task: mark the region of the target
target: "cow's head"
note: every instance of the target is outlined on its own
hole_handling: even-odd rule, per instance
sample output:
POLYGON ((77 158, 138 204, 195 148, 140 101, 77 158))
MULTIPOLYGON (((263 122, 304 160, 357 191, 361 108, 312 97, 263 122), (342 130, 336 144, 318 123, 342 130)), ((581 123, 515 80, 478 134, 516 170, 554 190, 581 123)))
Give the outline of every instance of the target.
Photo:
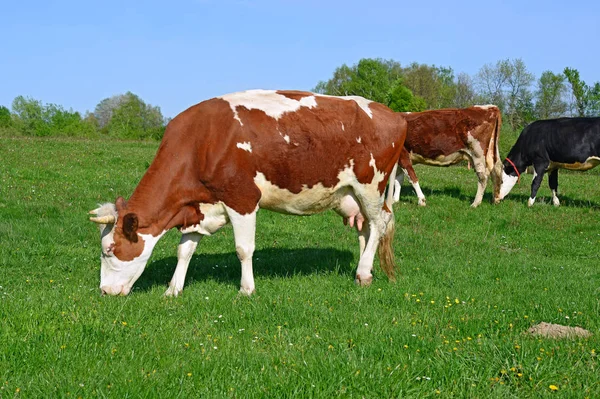
POLYGON ((163 234, 156 237, 149 234, 138 234, 138 216, 134 213, 128 212, 126 203, 123 198, 119 197, 115 204, 107 203, 89 213, 95 215, 89 219, 99 225, 101 237, 101 277, 100 288, 103 294, 116 295, 126 295, 130 292, 133 285, 142 273, 156 243, 163 234))
POLYGON ((502 200, 511 191, 514 186, 520 179, 520 175, 524 172, 526 168, 518 159, 514 161, 507 157, 503 163, 502 182, 500 188, 499 196, 499 200, 502 200))

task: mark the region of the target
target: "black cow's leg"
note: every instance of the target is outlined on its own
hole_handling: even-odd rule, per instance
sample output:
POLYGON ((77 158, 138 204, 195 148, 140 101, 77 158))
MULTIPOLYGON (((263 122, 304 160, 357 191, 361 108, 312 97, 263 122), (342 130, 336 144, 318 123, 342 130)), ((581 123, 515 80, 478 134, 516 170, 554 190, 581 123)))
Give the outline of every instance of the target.
POLYGON ((552 192, 552 199, 553 205, 558 207, 560 204, 560 202, 557 195, 558 187, 558 169, 553 169, 549 174, 549 186, 552 192))
POLYGON ((531 195, 528 201, 528 206, 532 206, 534 203, 536 198, 537 192, 542 182, 544 173, 549 164, 547 161, 542 163, 538 163, 534 164, 534 176, 531 187, 531 195))

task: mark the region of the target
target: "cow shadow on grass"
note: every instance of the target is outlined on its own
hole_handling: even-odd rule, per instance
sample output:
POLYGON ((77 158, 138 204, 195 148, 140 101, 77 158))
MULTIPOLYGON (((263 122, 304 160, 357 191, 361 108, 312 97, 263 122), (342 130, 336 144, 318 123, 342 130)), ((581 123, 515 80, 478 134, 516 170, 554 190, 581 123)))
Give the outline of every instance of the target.
MULTIPOLYGON (((476 186, 474 190, 468 192, 464 192, 459 188, 455 186, 448 187, 445 187, 441 189, 437 188, 421 187, 426 197, 428 203, 435 200, 436 197, 450 197, 461 201, 462 202, 466 202, 470 205, 474 201, 476 193, 476 186)), ((416 194, 412 191, 407 190, 408 194, 404 198, 404 200, 409 200, 417 202, 416 194)), ((492 202, 492 193, 484 193, 483 202, 487 201, 492 202)))
MULTIPOLYGON (((475 197, 476 191, 466 193, 456 186, 452 186, 441 189, 431 189, 423 188, 429 203, 431 198, 431 202, 435 201, 435 197, 441 196, 445 196, 457 199, 464 202, 472 203, 475 197)), ((598 202, 583 198, 576 198, 566 195, 559 194, 560 206, 568 207, 583 208, 600 209, 600 205, 598 202)), ((500 202, 515 202, 522 203, 526 205, 530 195, 511 193, 500 202)), ((549 195, 538 195, 536 199, 536 204, 552 204, 552 197, 549 195)), ((492 192, 485 191, 482 203, 492 203, 492 192)), ((416 196, 413 192, 407 195, 403 200, 414 200, 416 204, 416 196)))
MULTIPOLYGON (((600 209, 600 203, 582 197, 576 198, 566 195, 561 195, 559 191, 558 197, 560 201, 560 207, 567 207, 591 209, 600 209)), ((501 201, 504 202, 509 202, 509 201, 521 203, 526 206, 530 196, 525 194, 513 194, 511 193, 501 201)), ((534 206, 542 204, 552 205, 552 195, 540 195, 539 191, 534 206)))
MULTIPOLYGON (((254 251, 253 268, 255 277, 283 277, 295 275, 307 275, 326 272, 349 276, 353 276, 357 261, 351 251, 343 251, 331 248, 320 248, 292 249, 271 248, 254 251)), ((235 252, 219 254, 205 254, 196 252, 191 260, 186 277, 186 286, 195 281, 203 281, 210 280, 232 285, 239 286, 241 275, 240 263, 235 252)), ((135 284, 136 290, 146 291, 155 286, 162 286, 166 288, 173 275, 177 261, 177 257, 169 257, 152 261, 135 284)))

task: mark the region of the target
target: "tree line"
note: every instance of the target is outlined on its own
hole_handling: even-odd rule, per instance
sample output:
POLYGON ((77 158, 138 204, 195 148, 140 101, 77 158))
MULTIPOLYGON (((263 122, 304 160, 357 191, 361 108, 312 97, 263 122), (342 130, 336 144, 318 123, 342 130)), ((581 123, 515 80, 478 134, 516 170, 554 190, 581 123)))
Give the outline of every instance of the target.
POLYGON ((561 74, 545 70, 537 81, 534 75, 528 71, 522 59, 508 59, 484 65, 474 77, 461 72, 456 77, 452 68, 415 63, 402 67, 400 63, 393 60, 371 59, 361 59, 358 63, 352 66, 343 65, 337 68, 329 80, 319 82, 313 90, 319 93, 333 95, 359 95, 387 105, 395 111, 418 111, 443 108, 462 108, 477 104, 495 104, 501 109, 505 122, 514 130, 522 127, 535 120, 569 116, 600 116, 600 81, 590 86, 582 80, 577 70, 567 67, 561 74))
POLYGON ((83 115, 76 111, 64 109, 62 106, 54 104, 44 104, 40 101, 28 97, 18 96, 12 101, 12 110, 0 105, 0 135, 50 136, 93 137, 107 137, 121 139, 135 139, 140 140, 147 139, 160 140, 163 135, 168 119, 163 116, 159 107, 145 103, 140 97, 130 92, 104 99, 97 104, 93 112, 87 112, 83 115))
MULTIPOLYGON (((486 64, 473 76, 463 73, 455 74, 452 68, 415 63, 404 66, 394 60, 364 58, 352 66, 344 64, 335 69, 330 79, 318 82, 313 91, 318 93, 332 95, 358 95, 385 104, 395 111, 418 111, 451 107, 462 108, 477 104, 496 104, 501 110, 505 121, 514 131, 535 120, 569 116, 600 116, 600 82, 589 85, 581 79, 578 70, 568 67, 561 72, 544 71, 538 80, 527 68, 522 59, 502 59, 493 64, 486 64)), ((93 112, 80 113, 55 104, 44 104, 40 101, 27 97, 19 96, 14 99, 11 109, 0 105, 0 135, 103 137, 126 139, 149 139, 160 140, 169 120, 162 115, 160 108, 146 103, 138 95, 129 92, 104 99, 98 103, 93 112)))

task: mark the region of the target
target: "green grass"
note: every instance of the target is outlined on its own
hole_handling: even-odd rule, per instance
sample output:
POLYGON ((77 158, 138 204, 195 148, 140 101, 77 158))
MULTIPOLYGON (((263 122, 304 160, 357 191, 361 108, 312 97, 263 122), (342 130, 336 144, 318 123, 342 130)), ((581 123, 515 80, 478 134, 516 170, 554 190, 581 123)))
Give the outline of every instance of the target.
MULTIPOLYGON (((191 265, 182 297, 162 297, 175 266, 178 234, 170 231, 157 246, 147 268, 129 297, 99 296, 99 233, 86 214, 99 203, 130 195, 156 151, 156 143, 4 138, 0 145, 0 397, 288 397, 421 398, 600 397, 600 301, 600 170, 559 175, 560 209, 550 205, 550 192, 545 182, 532 209, 526 207, 531 176, 526 176, 501 205, 491 206, 489 187, 483 204, 477 209, 469 208, 476 191, 476 174, 463 167, 444 168, 416 167, 429 206, 418 208, 413 190, 405 184, 400 202, 395 207, 397 224, 395 250, 401 273, 398 283, 389 283, 376 266, 374 285, 361 289, 352 282, 358 254, 357 236, 332 212, 306 218, 286 216, 263 211, 259 212, 255 258, 256 295, 249 298, 238 296, 240 272, 230 227, 202 240, 191 265), (540 321, 583 327, 595 333, 590 339, 552 340, 533 338, 522 333, 540 321)), ((513 137, 505 135, 502 152, 504 156, 513 137)))

